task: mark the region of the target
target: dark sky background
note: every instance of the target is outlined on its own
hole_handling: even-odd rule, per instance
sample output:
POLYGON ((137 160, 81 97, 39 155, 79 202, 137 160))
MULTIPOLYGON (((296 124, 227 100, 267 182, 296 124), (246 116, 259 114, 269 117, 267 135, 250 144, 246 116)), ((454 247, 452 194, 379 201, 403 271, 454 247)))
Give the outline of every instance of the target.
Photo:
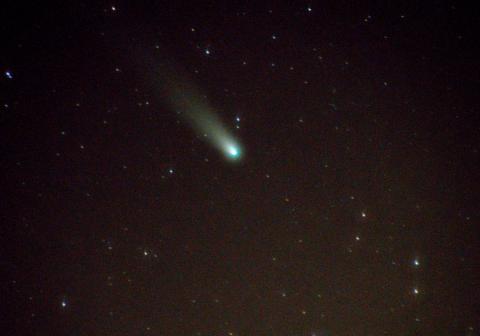
POLYGON ((262 3, 153 1, 37 2, 1 4, 0 96, 1 140, 1 256, 2 329, 10 335, 219 335, 231 336, 294 335, 317 336, 358 335, 479 335, 480 286, 479 261, 479 91, 480 85, 478 41, 479 13, 462 1, 360 2, 350 1, 262 3), (244 148, 241 159, 233 163, 205 141, 167 103, 156 69, 166 57, 185 69, 244 148))

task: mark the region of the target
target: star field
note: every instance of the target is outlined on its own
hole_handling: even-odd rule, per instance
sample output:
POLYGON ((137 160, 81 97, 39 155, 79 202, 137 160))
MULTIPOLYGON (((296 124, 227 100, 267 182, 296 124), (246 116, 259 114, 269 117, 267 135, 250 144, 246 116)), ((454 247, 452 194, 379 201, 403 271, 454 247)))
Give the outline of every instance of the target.
POLYGON ((253 336, 422 335, 479 335, 480 274, 479 269, 479 103, 477 97, 480 72, 477 44, 478 15, 465 3, 428 1, 415 4, 388 2, 277 2, 273 3, 112 1, 93 4, 71 1, 57 4, 8 4, 3 8, 2 52, 0 56, 0 107, 2 123, 2 286, 4 334, 253 336))

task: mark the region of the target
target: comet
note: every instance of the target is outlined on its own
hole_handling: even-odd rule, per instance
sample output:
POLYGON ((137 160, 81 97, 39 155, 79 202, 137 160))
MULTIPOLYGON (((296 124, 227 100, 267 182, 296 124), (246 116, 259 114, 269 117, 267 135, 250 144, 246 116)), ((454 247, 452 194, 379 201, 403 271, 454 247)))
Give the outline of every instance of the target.
POLYGON ((206 96, 188 75, 186 71, 182 69, 178 66, 174 66, 171 62, 164 61, 158 69, 158 82, 163 90, 164 97, 170 108, 185 118, 185 120, 198 135, 211 145, 222 153, 225 158, 231 161, 237 161, 241 159, 243 154, 243 150, 241 144, 232 133, 224 124, 221 119, 218 112, 208 100, 206 96))

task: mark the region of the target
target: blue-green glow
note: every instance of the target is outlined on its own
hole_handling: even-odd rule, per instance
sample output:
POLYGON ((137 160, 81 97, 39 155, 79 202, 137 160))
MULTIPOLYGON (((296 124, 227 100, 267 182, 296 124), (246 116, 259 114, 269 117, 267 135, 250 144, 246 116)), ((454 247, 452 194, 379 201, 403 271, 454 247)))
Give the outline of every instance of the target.
POLYGON ((227 148, 227 152, 229 156, 230 157, 236 159, 240 157, 240 151, 238 147, 234 145, 229 145, 227 148))

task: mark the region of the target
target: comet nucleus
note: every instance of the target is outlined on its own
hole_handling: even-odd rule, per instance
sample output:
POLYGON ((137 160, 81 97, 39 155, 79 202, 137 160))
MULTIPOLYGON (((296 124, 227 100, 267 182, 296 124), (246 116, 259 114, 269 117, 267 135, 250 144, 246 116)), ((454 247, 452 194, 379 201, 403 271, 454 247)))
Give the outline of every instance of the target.
POLYGON ((233 145, 228 145, 227 148, 227 153, 230 158, 235 159, 239 159, 241 155, 240 150, 237 146, 233 145))

